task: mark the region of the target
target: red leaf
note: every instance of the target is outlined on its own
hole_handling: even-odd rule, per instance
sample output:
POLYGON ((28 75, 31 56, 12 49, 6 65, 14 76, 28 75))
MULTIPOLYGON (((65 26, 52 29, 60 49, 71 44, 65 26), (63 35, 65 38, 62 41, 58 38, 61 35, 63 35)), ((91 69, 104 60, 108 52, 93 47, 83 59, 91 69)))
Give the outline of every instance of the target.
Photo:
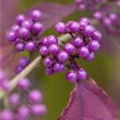
POLYGON ((89 78, 88 79, 86 82, 80 83, 77 86, 73 91, 70 98, 70 102, 63 112, 61 116, 57 119, 60 120, 117 120, 116 115, 116 110, 114 105, 112 101, 108 95, 93 81, 89 78))

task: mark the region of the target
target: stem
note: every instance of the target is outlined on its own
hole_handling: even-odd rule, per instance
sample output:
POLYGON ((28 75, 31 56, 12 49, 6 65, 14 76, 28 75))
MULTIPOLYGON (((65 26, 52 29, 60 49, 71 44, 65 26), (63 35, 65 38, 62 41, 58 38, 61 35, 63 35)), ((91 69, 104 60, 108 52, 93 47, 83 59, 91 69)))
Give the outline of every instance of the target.
MULTIPOLYGON (((9 92, 11 92, 17 85, 18 81, 22 78, 26 77, 38 64, 38 62, 39 64, 42 59, 42 56, 39 56, 35 58, 26 68, 11 80, 10 84, 10 88, 9 92)), ((65 42, 71 38, 72 37, 68 34, 64 34, 66 35, 62 35, 57 39, 59 39, 59 43, 61 46, 62 42, 65 42)), ((1 87, 0 89, 0 101, 5 95, 5 93, 2 89, 1 87)))

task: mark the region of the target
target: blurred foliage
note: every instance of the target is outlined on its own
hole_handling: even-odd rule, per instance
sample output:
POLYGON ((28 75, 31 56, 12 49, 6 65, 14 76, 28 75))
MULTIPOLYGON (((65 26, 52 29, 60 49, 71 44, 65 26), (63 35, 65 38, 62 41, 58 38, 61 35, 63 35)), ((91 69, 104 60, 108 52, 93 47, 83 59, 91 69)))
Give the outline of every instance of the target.
MULTIPOLYGON (((57 74, 51 77, 44 74, 44 68, 42 64, 40 64, 29 76, 31 80, 32 78, 32 83, 42 91, 44 96, 44 101, 48 108, 48 114, 42 118, 40 119, 43 120, 56 120, 57 116, 59 116, 62 110, 66 105, 69 98, 70 91, 72 90, 72 84, 66 81, 65 78, 65 74, 57 74)), ((90 63, 87 63, 82 60, 78 61, 79 62, 81 66, 83 66, 96 82, 110 95, 115 102, 118 107, 119 105, 120 99, 117 91, 119 90, 119 84, 120 82, 118 81, 120 76, 119 74, 120 66, 119 60, 120 60, 118 56, 119 56, 116 52, 116 55, 105 53, 107 52, 100 51, 102 52, 97 53, 94 61, 90 63)), ((41 2, 49 1, 50 2, 56 2, 64 4, 73 4, 74 2, 74 0, 29 0, 21 0, 21 3, 19 7, 19 12, 26 10, 32 6, 41 2)), ((64 19, 64 21, 71 20, 76 20, 80 18, 82 16, 89 15, 88 11, 85 12, 87 13, 80 13, 78 10, 76 13, 64 19)), ((54 29, 52 28, 44 33, 43 35, 53 34, 54 33, 54 29)), ((27 53, 22 53, 27 56, 28 56, 27 53)))

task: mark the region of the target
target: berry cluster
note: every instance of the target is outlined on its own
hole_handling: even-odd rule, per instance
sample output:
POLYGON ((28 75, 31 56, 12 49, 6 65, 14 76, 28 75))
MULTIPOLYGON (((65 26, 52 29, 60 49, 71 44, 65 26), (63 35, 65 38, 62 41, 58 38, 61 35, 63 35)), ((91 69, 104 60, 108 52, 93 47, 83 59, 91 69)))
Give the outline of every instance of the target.
POLYGON ((117 8, 115 8, 111 6, 106 6, 104 7, 100 10, 95 12, 93 15, 96 20, 99 21, 100 25, 101 23, 102 25, 108 33, 110 33, 114 35, 120 35, 120 17, 119 8, 115 7, 117 8))
POLYGON ((77 6, 80 11, 86 11, 84 10, 88 9, 92 11, 96 10, 103 4, 105 0, 75 0, 77 6))
MULTIPOLYGON (((36 89, 30 90, 30 83, 29 79, 25 78, 21 79, 20 79, 18 83, 16 92, 13 93, 13 92, 8 95, 7 98, 8 102, 6 107, 4 107, 4 104, 0 109, 0 120, 28 120, 32 117, 36 117, 45 115, 47 110, 45 105, 42 102, 43 99, 42 94, 39 90, 36 89)), ((2 102, 1 100, 0 102, 2 102)), ((4 102, 4 99, 3 100, 4 102)))
POLYGON ((50 75, 54 74, 55 72, 59 73, 65 71, 66 66, 67 67, 70 69, 69 72, 67 72, 66 76, 67 80, 72 81, 70 82, 75 82, 79 80, 85 80, 87 76, 87 75, 86 71, 82 68, 79 68, 76 62, 76 59, 81 58, 86 59, 84 60, 89 61, 93 60, 94 56, 94 52, 98 50, 100 46, 99 42, 101 38, 101 33, 94 28, 90 23, 89 19, 85 18, 82 18, 79 22, 73 21, 71 21, 67 23, 60 22, 56 24, 55 29, 59 34, 70 34, 72 39, 72 41, 68 42, 63 45, 63 50, 58 43, 58 38, 53 35, 51 35, 42 39, 39 43, 40 45, 40 49, 39 51, 41 55, 42 55, 44 59, 43 61, 44 65, 46 68, 46 73, 50 75))
POLYGON ((19 52, 26 50, 30 52, 34 52, 37 48, 37 39, 39 38, 37 38, 42 31, 43 29, 43 25, 38 21, 41 20, 42 14, 41 16, 41 12, 37 10, 33 10, 30 14, 30 16, 27 20, 24 15, 21 14, 16 17, 16 23, 7 34, 7 40, 10 42, 14 43, 15 45, 16 50, 19 52))
POLYGON ((15 73, 17 74, 21 72, 30 62, 30 60, 29 59, 25 57, 21 57, 18 64, 15 69, 15 73))

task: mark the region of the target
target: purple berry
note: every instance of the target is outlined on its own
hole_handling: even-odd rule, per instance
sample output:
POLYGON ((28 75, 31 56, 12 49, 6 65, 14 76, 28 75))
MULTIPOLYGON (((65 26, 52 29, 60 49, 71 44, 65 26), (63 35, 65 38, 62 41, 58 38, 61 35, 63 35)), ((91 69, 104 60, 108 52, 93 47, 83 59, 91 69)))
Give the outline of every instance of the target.
POLYGON ((29 79, 25 78, 23 78, 19 80, 18 84, 18 88, 21 90, 25 90, 29 88, 30 84, 29 79))
POLYGON ((64 47, 64 50, 70 55, 74 53, 75 52, 75 48, 73 44, 71 43, 66 43, 64 47))
POLYGON ((40 11, 38 10, 33 10, 30 15, 30 18, 35 22, 39 21, 41 19, 42 15, 40 11))
POLYGON ((87 78, 87 74, 85 70, 81 68, 78 72, 77 79, 80 80, 85 80, 87 78))
POLYGON ((92 37, 94 39, 100 41, 102 37, 101 33, 98 31, 94 31, 92 37))
POLYGON ((33 104, 40 103, 42 100, 43 99, 42 94, 39 90, 33 90, 29 93, 28 98, 29 102, 33 104))
POLYGON ((79 38, 81 37, 78 37, 74 38, 72 42, 74 46, 79 47, 83 46, 84 44, 83 39, 79 38))
POLYGON ((80 27, 79 23, 74 21, 75 22, 70 22, 72 23, 68 26, 70 30, 70 31, 74 33, 79 32, 80 28, 80 27))
POLYGON ((24 67, 26 67, 28 65, 30 61, 25 57, 21 57, 19 62, 19 66, 20 65, 24 67))
POLYGON ((43 25, 41 23, 37 22, 32 25, 32 30, 33 34, 37 34, 41 33, 43 29, 43 25))
POLYGON ((48 55, 49 54, 49 50, 48 50, 47 46, 41 46, 39 50, 39 53, 44 56, 48 55))
POLYGON ((53 63, 53 59, 51 57, 48 57, 44 58, 44 59, 43 63, 45 67, 51 67, 53 63))
POLYGON ((27 106, 23 105, 19 107, 17 111, 17 115, 16 116, 17 120, 28 120, 29 115, 30 111, 29 113, 29 108, 27 106))
POLYGON ((92 52, 87 56, 88 57, 84 59, 87 61, 91 61, 95 58, 95 54, 92 52))
POLYGON ((35 116, 41 116, 46 114, 47 110, 46 106, 44 105, 35 105, 31 106, 31 107, 30 111, 31 109, 31 114, 35 116))
POLYGON ((9 101, 10 105, 15 106, 19 105, 20 101, 20 97, 19 94, 14 93, 9 96, 9 101))
POLYGON ((25 19, 24 15, 21 14, 17 16, 16 19, 17 24, 21 25, 22 23, 25 19))
POLYGON ((16 46, 15 46, 17 51, 20 52, 24 50, 24 43, 17 43, 16 46))
POLYGON ((1 85, 1 86, 3 90, 8 92, 10 88, 10 83, 8 79, 4 79, 4 80, 1 85))
POLYGON ((84 17, 80 19, 80 22, 83 22, 87 24, 90 24, 90 20, 86 17, 84 17))
POLYGON ((48 75, 53 75, 54 74, 54 70, 51 68, 46 68, 45 73, 48 75))
POLYGON ((65 23, 61 22, 60 22, 56 24, 55 29, 59 34, 65 34, 66 32, 66 27, 65 23))
POLYGON ((76 72, 71 70, 72 71, 67 72, 66 77, 67 80, 71 82, 76 82, 77 78, 77 73, 76 72))
POLYGON ((66 62, 68 60, 69 56, 67 52, 63 51, 61 51, 58 55, 57 57, 60 63, 61 62, 66 62))
POLYGON ((19 30, 20 26, 19 25, 15 25, 12 27, 12 32, 13 30, 16 34, 19 30))
POLYGON ((83 34, 86 36, 91 36, 95 30, 95 28, 93 26, 89 25, 87 25, 83 30, 83 34))
POLYGON ((2 112, 0 116, 0 120, 14 120, 14 116, 12 112, 10 111, 12 110, 6 109, 3 111, 2 112))
POLYGON ((51 36, 48 36, 48 41, 47 41, 49 45, 54 44, 58 44, 58 38, 53 35, 49 35, 51 36))
POLYGON ((19 65, 17 65, 15 69, 15 73, 18 74, 19 73, 24 69, 23 66, 19 65))
POLYGON ((101 12, 96 12, 93 14, 94 18, 96 18, 97 20, 101 20, 103 16, 101 12))
POLYGON ((14 42, 16 40, 17 36, 15 32, 13 31, 11 31, 7 33, 7 40, 10 42, 14 42))
POLYGON ((60 49, 58 45, 54 44, 53 44, 49 46, 49 52, 54 55, 57 55, 59 53, 60 49))
POLYGON ((83 46, 84 47, 80 47, 78 51, 80 57, 86 58, 89 54, 89 49, 88 48, 83 46))
POLYGON ((59 73, 65 71, 65 66, 64 65, 59 63, 55 63, 53 67, 53 69, 54 71, 59 73))
POLYGON ((36 43, 33 41, 28 41, 25 46, 25 49, 30 52, 34 52, 36 49, 36 43))
POLYGON ((21 38, 26 39, 29 37, 29 30, 24 27, 23 27, 19 29, 19 34, 21 38))
POLYGON ((98 41, 94 40, 90 41, 89 45, 89 49, 93 51, 97 51, 100 47, 100 45, 98 41))
POLYGON ((32 26, 32 22, 28 20, 24 20, 26 21, 23 21, 22 26, 23 27, 28 29, 31 30, 32 26))

